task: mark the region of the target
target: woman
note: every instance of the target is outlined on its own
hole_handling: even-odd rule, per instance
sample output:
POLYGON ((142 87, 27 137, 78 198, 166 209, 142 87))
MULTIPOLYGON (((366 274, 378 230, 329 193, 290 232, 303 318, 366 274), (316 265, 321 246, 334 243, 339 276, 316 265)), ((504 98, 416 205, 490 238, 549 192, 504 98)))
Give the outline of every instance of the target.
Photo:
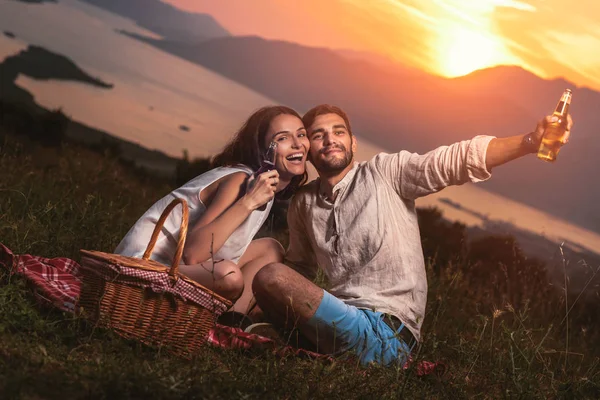
MULTIPOLYGON (((184 198, 189 204, 189 228, 179 271, 222 296, 235 302, 233 311, 246 313, 253 298, 251 289, 252 280, 260 268, 272 262, 282 262, 283 248, 276 240, 269 238, 252 240, 268 216, 275 197, 288 198, 306 179, 305 167, 309 144, 300 116, 292 109, 282 106, 268 106, 253 113, 222 152, 213 158, 213 169, 193 179, 155 203, 133 226, 118 246, 114 253, 140 258, 144 252, 156 223, 162 212, 174 198, 184 198), (273 141, 276 145, 275 169, 256 176, 252 174, 259 169, 266 150, 273 141)), ((166 220, 151 258, 166 265, 170 265, 175 252, 181 218, 181 209, 177 206, 166 220)))

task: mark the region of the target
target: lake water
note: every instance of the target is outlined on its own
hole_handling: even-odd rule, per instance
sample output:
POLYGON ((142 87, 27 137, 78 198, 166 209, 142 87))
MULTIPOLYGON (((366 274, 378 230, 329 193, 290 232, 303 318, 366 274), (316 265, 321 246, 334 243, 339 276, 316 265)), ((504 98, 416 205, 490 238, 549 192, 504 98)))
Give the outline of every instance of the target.
MULTIPOLYGON (((192 157, 213 155, 229 140, 232 134, 255 109, 275 101, 204 68, 117 33, 116 29, 157 37, 128 20, 75 0, 61 0, 56 4, 28 5, 20 2, 4 1, 0 2, 0 31, 10 31, 16 35, 16 40, 0 35, 0 60, 25 48, 31 43, 68 57, 89 74, 114 85, 114 89, 104 90, 80 83, 36 80, 23 76, 18 77, 17 84, 32 93, 39 104, 47 108, 61 108, 73 119, 152 149, 158 149, 170 155, 180 157, 185 148, 192 157), (180 131, 179 125, 189 126, 190 132, 180 131)), ((484 215, 489 219, 509 222, 518 228, 539 234, 558 243, 566 239, 596 253, 600 247, 600 235, 574 225, 522 204, 488 192, 470 184, 459 187, 453 187, 418 201, 418 206, 435 206, 440 208, 448 219, 460 221, 470 226, 482 224, 482 220, 474 216, 472 212, 484 215), (473 212, 459 209, 439 200, 446 198, 473 212)), ((360 138, 357 159, 364 160, 383 150, 392 151, 400 149, 381 149, 360 138)))
POLYGON ((18 38, 12 40, 4 36, 0 40, 0 58, 4 57, 29 44, 39 45, 70 58, 87 73, 115 85, 112 90, 102 90, 85 84, 53 81, 39 81, 21 76, 16 83, 31 92, 42 106, 50 108, 62 107, 65 113, 86 124, 141 144, 152 149, 159 149, 170 155, 181 157, 183 149, 188 149, 191 156, 208 156, 220 149, 229 137, 227 133, 234 131, 252 111, 273 101, 244 87, 208 70, 165 53, 115 32, 117 28, 144 34, 149 34, 130 21, 110 14, 88 4, 72 0, 62 0, 56 4, 30 5, 9 1, 0 2, 0 29, 13 32, 18 38), (180 131, 179 125, 189 126, 190 132, 180 131))

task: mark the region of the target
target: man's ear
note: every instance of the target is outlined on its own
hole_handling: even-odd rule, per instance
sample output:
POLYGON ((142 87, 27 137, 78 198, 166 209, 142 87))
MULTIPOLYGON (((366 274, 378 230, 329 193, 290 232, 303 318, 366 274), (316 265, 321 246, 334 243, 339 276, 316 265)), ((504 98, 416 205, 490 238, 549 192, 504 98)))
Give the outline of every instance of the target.
POLYGON ((352 149, 353 153, 356 153, 357 149, 357 141, 356 136, 352 135, 352 149))

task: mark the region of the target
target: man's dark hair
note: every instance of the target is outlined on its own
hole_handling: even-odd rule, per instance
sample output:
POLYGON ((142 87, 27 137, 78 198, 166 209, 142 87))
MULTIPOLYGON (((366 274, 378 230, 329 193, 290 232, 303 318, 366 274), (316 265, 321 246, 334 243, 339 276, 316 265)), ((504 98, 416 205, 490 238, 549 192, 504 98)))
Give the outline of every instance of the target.
POLYGON ((314 107, 304 114, 302 121, 305 127, 308 131, 318 116, 328 114, 336 114, 341 117, 344 121, 347 129, 350 135, 352 135, 352 131, 348 117, 346 113, 339 107, 327 104, 322 104, 314 107))

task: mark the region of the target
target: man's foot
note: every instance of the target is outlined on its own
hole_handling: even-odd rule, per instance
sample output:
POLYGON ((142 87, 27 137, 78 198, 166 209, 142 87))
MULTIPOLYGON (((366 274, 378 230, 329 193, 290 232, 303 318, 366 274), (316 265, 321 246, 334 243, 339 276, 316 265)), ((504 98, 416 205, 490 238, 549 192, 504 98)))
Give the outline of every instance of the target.
POLYGON ((270 323, 266 323, 256 323, 249 326, 245 329, 245 333, 256 334, 265 337, 272 340, 279 345, 283 345, 284 341, 280 333, 274 325, 270 323))

